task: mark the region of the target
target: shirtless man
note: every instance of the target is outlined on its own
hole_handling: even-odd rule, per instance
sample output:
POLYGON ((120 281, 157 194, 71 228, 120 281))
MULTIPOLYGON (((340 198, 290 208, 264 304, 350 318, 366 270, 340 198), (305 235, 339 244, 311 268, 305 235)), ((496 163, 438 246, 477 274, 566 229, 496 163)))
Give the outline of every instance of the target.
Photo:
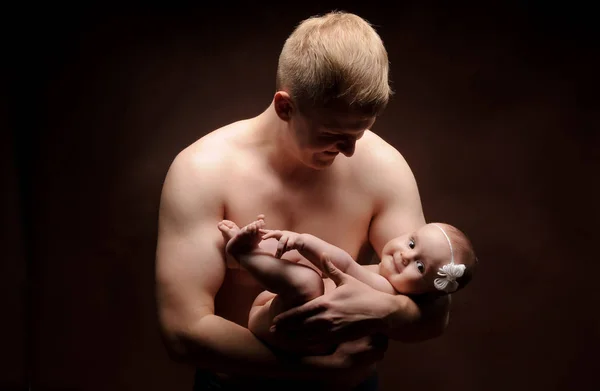
MULTIPOLYGON (((341 248, 363 265, 371 260, 374 251, 380 258, 385 242, 425 224, 417 186, 412 172, 398 151, 369 130, 387 104, 390 95, 387 53, 379 36, 369 24, 355 14, 333 13, 303 21, 287 39, 279 59, 276 91, 270 105, 259 115, 213 131, 179 153, 169 169, 162 192, 156 262, 157 297, 160 323, 166 345, 173 358, 197 366, 196 390, 217 386, 237 389, 306 387, 339 389, 348 386, 369 390, 375 363, 383 357, 386 345, 376 337, 380 332, 401 341, 420 341, 441 335, 446 325, 450 302, 445 298, 417 304, 406 296, 382 293, 338 270, 334 279, 338 287, 318 298, 278 316, 274 333, 312 344, 339 344, 330 355, 293 358, 271 351, 247 329, 248 314, 254 299, 263 289, 246 271, 238 269, 235 261, 226 259, 224 248, 225 240, 216 225, 225 218, 246 225, 262 213, 268 216, 267 227, 310 233, 341 248)), ((293 261, 298 254, 290 251, 283 256, 293 261)))

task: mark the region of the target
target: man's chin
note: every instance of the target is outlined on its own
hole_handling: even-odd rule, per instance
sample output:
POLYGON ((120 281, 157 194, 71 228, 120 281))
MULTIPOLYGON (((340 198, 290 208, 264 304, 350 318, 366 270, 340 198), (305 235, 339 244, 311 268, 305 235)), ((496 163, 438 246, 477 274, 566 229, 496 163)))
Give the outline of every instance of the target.
POLYGON ((317 169, 321 169, 329 167, 333 164, 337 155, 338 154, 323 154, 325 155, 316 156, 313 160, 313 166, 317 169))

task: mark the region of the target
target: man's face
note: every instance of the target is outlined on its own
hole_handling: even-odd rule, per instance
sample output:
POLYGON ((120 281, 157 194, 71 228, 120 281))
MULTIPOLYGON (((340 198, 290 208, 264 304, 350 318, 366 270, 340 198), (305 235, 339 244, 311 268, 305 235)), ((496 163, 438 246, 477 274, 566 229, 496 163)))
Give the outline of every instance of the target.
POLYGON ((329 167, 340 152, 350 158, 354 153, 356 143, 363 135, 375 122, 375 117, 363 115, 346 111, 341 111, 330 109, 314 109, 307 112, 296 111, 292 117, 290 125, 295 143, 297 157, 307 166, 317 169, 329 167))

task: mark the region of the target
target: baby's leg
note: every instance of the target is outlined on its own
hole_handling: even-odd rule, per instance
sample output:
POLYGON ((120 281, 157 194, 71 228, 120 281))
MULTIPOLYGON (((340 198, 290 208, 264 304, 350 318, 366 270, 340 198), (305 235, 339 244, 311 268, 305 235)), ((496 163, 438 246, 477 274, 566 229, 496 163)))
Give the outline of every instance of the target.
POLYGON ((264 226, 263 220, 258 220, 240 229, 233 222, 224 221, 219 224, 219 228, 228 240, 225 250, 267 290, 258 295, 250 311, 248 325, 249 330, 259 338, 272 347, 300 353, 313 353, 304 344, 294 343, 293 339, 289 338, 284 339, 276 333, 272 333, 270 329, 273 317, 286 310, 301 305, 324 294, 324 287, 322 277, 313 269, 304 265, 277 258, 258 247, 263 235, 259 230, 264 226))
POLYGON ((323 281, 317 272, 309 267, 301 264, 293 263, 283 259, 278 259, 271 254, 259 248, 258 245, 263 238, 260 229, 264 227, 264 220, 258 220, 240 229, 231 222, 224 221, 219 224, 219 229, 230 239, 226 246, 226 251, 234 258, 267 290, 279 295, 278 301, 282 301, 278 305, 279 312, 300 305, 323 294, 323 281))
MULTIPOLYGON (((258 338, 273 348, 280 349, 287 352, 292 352, 300 354, 320 354, 325 352, 329 353, 329 349, 307 347, 304 341, 299 341, 289 336, 271 332, 270 328, 274 317, 288 309, 298 306, 323 294, 324 289, 323 280, 317 272, 309 267, 273 257, 278 263, 270 265, 267 271, 263 270, 261 277, 271 282, 276 280, 276 284, 270 284, 272 288, 258 295, 250 311, 248 322, 248 329, 258 338)), ((256 258, 267 258, 267 256, 260 255, 256 258)))
MULTIPOLYGON (((275 316, 289 308, 280 296, 268 291, 264 291, 257 296, 249 313, 248 328, 253 334, 273 348, 279 349, 289 353, 293 353, 305 355, 316 355, 329 354, 334 350, 335 346, 309 345, 303 340, 297 340, 289 335, 282 335, 270 331, 275 316)), ((322 280, 325 292, 335 289, 336 285, 329 279, 322 280)))

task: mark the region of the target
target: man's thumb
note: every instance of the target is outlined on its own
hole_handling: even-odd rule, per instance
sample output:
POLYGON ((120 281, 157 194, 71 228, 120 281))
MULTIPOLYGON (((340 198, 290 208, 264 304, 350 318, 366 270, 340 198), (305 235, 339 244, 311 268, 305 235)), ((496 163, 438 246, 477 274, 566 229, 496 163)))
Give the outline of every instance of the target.
POLYGON ((337 286, 341 285, 344 281, 344 274, 331 262, 330 258, 327 254, 323 254, 322 257, 323 266, 323 270, 327 277, 329 277, 337 286))

